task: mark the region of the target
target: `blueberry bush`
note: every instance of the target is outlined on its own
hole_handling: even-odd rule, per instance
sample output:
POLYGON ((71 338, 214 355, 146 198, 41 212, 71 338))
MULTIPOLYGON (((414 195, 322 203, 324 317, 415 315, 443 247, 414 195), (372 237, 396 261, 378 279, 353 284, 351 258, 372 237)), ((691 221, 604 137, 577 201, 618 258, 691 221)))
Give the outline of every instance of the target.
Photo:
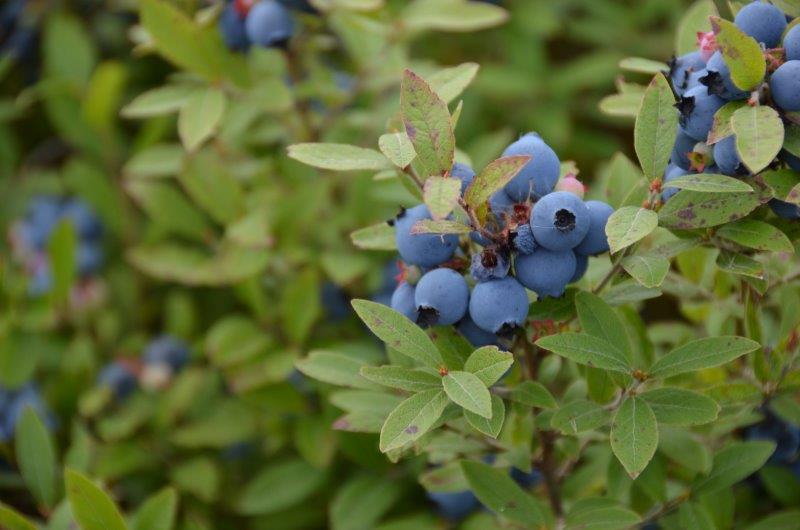
POLYGON ((800 528, 800 266, 795 258, 800 202, 800 6, 797 1, 563 0, 138 0, 130 2, 10 0, 0 7, 0 185, 4 191, 0 219, 7 236, 0 265, 0 528, 14 530, 437 529, 452 528, 788 530, 800 528))

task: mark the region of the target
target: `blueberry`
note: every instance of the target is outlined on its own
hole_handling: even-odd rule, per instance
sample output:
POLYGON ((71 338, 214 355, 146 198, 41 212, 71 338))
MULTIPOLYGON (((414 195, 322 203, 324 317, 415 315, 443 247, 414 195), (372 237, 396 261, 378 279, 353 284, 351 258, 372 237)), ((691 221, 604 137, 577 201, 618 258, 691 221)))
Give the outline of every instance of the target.
POLYGON ((452 521, 458 521, 466 517, 481 505, 473 493, 468 490, 457 492, 428 492, 427 495, 430 500, 437 505, 437 510, 440 515, 445 518, 452 521))
POLYGON ((479 283, 474 288, 470 299, 469 310, 470 317, 478 327, 486 331, 503 335, 507 335, 511 333, 518 327, 523 325, 527 317, 529 305, 528 296, 523 286, 515 279, 511 277, 479 283))
POLYGON ((728 101, 745 99, 749 97, 750 93, 740 89, 732 82, 730 71, 720 51, 716 51, 709 60, 707 67, 707 73, 699 79, 700 83, 707 87, 708 93, 716 95, 728 101))
POLYGON ((457 329, 466 340, 476 348, 484 346, 501 346, 496 334, 480 328, 472 319, 468 313, 457 325, 457 329))
POLYGON ((700 51, 695 51, 673 59, 670 64, 670 79, 676 94, 680 95, 688 89, 691 75, 705 69, 705 63, 702 59, 700 51))
POLYGON ((143 354, 144 363, 149 365, 164 364, 168 365, 172 372, 177 372, 183 368, 189 361, 189 347, 181 340, 169 335, 162 335, 149 343, 143 354))
POLYGON ((781 158, 785 161, 790 168, 796 171, 800 172, 800 158, 792 154, 787 151, 783 151, 781 154, 781 158))
POLYGON ((537 133, 528 133, 512 144, 503 152, 503 156, 524 155, 533 157, 522 169, 504 188, 509 197, 514 200, 522 202, 532 198, 538 198, 552 192, 560 176, 560 161, 556 154, 542 139, 537 133))
POLYGON ((431 234, 411 234, 411 229, 418 221, 432 218, 426 206, 422 204, 403 212, 396 221, 396 240, 398 251, 405 262, 423 267, 435 267, 451 258, 458 245, 458 236, 454 234, 443 235, 431 234))
POLYGON ((800 219, 800 206, 787 202, 776 199, 771 199, 768 204, 771 209, 778 217, 789 220, 795 220, 800 219))
POLYGON ((736 149, 736 140, 735 135, 731 135, 714 144, 713 151, 714 160, 721 173, 729 176, 746 175, 748 174, 747 168, 743 165, 736 149))
POLYGON ((581 280, 585 274, 588 268, 589 255, 575 253, 576 264, 576 268, 575 272, 569 282, 569 283, 573 283, 577 282, 581 280))
POLYGON ((606 203, 601 201, 592 200, 585 203, 591 220, 589 230, 581 242, 574 249, 576 253, 587 255, 596 255, 609 251, 608 240, 605 231, 606 224, 614 209, 606 203))
POLYGON ((669 182, 683 176, 690 174, 690 172, 674 164, 669 164, 665 172, 663 179, 661 198, 663 202, 667 201, 679 191, 679 189, 664 186, 669 182))
POLYGON ((510 267, 510 263, 508 256, 494 248, 485 248, 482 252, 473 255, 470 271, 472 276, 479 282, 502 278, 507 275, 510 267))
POLYGON ((557 252, 540 247, 532 255, 518 256, 515 262, 515 268, 516 276, 520 283, 537 294, 540 298, 549 297, 558 297, 562 295, 567 285, 575 274, 577 266, 574 252, 570 250, 557 252))
POLYGON ((531 254, 537 247, 532 228, 528 222, 523 224, 519 225, 514 233, 512 243, 515 250, 522 254, 531 254))
POLYGON ((800 25, 796 25, 785 36, 783 43, 787 60, 800 60, 800 25))
POLYGON ((800 110, 800 60, 791 60, 780 66, 772 75, 770 82, 770 88, 773 99, 776 105, 785 111, 791 112, 800 110))
POLYGON ((85 277, 90 276, 98 272, 103 263, 103 253, 98 244, 90 242, 89 243, 81 242, 78 247, 77 252, 77 263, 80 276, 85 277))
POLYGON ((114 361, 103 368, 99 374, 97 380, 98 384, 102 386, 107 386, 114 394, 117 399, 123 399, 135 391, 138 383, 135 375, 129 368, 119 361, 114 361))
POLYGON ((266 47, 283 45, 292 35, 294 30, 294 24, 290 12, 282 5, 274 0, 262 0, 251 8, 246 18, 245 23, 247 37, 252 43, 266 47))
POLYGON ((574 248, 583 240, 589 230, 591 222, 589 210, 583 201, 572 193, 566 192, 553 192, 543 197, 533 206, 530 223, 537 244, 547 249, 555 251, 562 251, 574 248))
POLYGON ((725 100, 715 95, 709 93, 705 86, 697 86, 686 91, 676 105, 680 112, 680 122, 683 132, 698 141, 705 141, 712 127, 715 113, 725 104, 725 100))
POLYGON ((348 317, 351 313, 350 298, 345 291, 330 281, 323 283, 320 292, 320 297, 321 303, 327 317, 334 321, 340 321, 348 317))
POLYGON ((246 30, 245 18, 240 15, 233 2, 229 2, 224 8, 220 16, 218 24, 223 40, 229 49, 236 51, 244 51, 249 47, 250 43, 246 30))
POLYGON ((416 307, 415 298, 415 287, 405 282, 401 282, 395 289, 391 297, 391 308, 407 317, 415 323, 418 319, 419 315, 416 307))
POLYGON ((786 463, 792 460, 800 449, 800 428, 784 421, 768 412, 766 416, 761 422, 746 429, 744 437, 748 440, 768 440, 776 442, 776 448, 769 460, 771 463, 786 463))
POLYGON ((736 15, 734 21, 737 27, 745 33, 764 45, 769 48, 775 47, 780 43, 782 35, 787 25, 785 14, 778 8, 766 2, 759 1, 755 1, 743 7, 736 15))
POLYGON ((45 196, 41 196, 32 200, 28 207, 26 219, 31 228, 32 242, 37 249, 43 250, 48 242, 50 235, 61 217, 62 211, 62 205, 58 200, 52 197, 45 196))
POLYGON ((456 162, 451 169, 451 177, 458 178, 461 182, 461 193, 463 195, 467 188, 472 182, 475 176, 473 169, 465 164, 456 162))
POLYGON ((459 321, 466 313, 469 301, 469 289, 465 279, 457 272, 448 268, 437 268, 423 275, 416 287, 414 298, 416 307, 419 313, 418 322, 430 325, 451 325, 459 321))
POLYGON ((46 406, 36 386, 30 383, 17 390, 8 391, 5 399, 6 403, 0 419, 0 442, 13 438, 18 423, 27 408, 32 408, 48 428, 52 429, 55 423, 46 406))
POLYGON ((510 475, 518 485, 525 489, 530 489, 542 481, 542 475, 537 469, 533 469, 529 472, 522 471, 515 467, 512 467, 510 471, 510 475))
POLYGON ((65 204, 60 215, 71 221, 76 232, 80 239, 90 239, 99 238, 102 234, 102 225, 99 219, 87 204, 78 200, 72 199, 65 204))
POLYGON ((697 141, 682 131, 679 130, 672 153, 670 161, 674 164, 686 170, 690 170, 691 162, 688 155, 694 151, 697 141))

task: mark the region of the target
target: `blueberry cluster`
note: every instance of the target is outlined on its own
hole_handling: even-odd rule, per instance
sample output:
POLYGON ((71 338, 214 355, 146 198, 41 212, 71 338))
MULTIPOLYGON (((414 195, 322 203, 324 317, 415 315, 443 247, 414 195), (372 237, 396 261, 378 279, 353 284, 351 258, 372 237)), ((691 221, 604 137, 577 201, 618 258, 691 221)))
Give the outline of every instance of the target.
MULTIPOLYGON (((231 50, 240 51, 245 51, 252 45, 267 47, 277 47, 285 45, 294 33, 294 23, 290 11, 283 2, 275 0, 233 0, 226 4, 219 19, 219 27, 224 41, 231 50)), ((308 6, 303 2, 293 2, 289 6, 307 11, 308 6)))
MULTIPOLYGON (((505 187, 494 194, 489 202, 490 214, 485 227, 477 227, 471 235, 472 245, 463 245, 457 235, 414 234, 411 229, 420 221, 432 218, 425 204, 402 211, 395 221, 397 249, 406 266, 415 266, 422 273, 417 283, 407 275, 392 294, 391 307, 421 325, 455 325, 476 346, 496 343, 498 337, 508 337, 526 321, 529 304, 527 287, 541 298, 561 296, 569 283, 579 280, 587 269, 589 256, 604 253, 609 249, 604 227, 614 208, 600 201, 583 201, 583 187, 574 177, 568 176, 559 182, 560 162, 555 152, 535 133, 528 133, 509 146, 502 156, 526 155, 532 158, 505 187), (474 283, 472 289, 461 271, 468 268, 474 283)), ((449 177, 460 179, 462 195, 476 175, 467 165, 455 163, 449 177)))
POLYGON ((5 389, 0 385, 0 443, 13 438, 18 423, 25 409, 29 407, 33 409, 45 423, 48 427, 52 428, 55 423, 45 404, 37 387, 32 384, 28 384, 18 389, 12 390, 5 389))
MULTIPOLYGON (((453 521, 458 521, 466 517, 478 509, 482 506, 480 502, 471 490, 465 490, 456 492, 427 492, 428 498, 437 506, 437 510, 443 518, 453 521)), ((535 469, 527 473, 516 468, 512 467, 509 472, 511 476, 518 485, 525 489, 531 489, 541 482, 541 474, 535 469)))
POLYGON ((773 413, 767 410, 764 419, 760 422, 747 428, 744 433, 747 440, 766 440, 775 442, 776 448, 769 460, 769 464, 790 468, 800 480, 800 426, 788 422, 778 417, 773 413))
MULTIPOLYGON (((698 37, 698 50, 672 59, 669 75, 673 89, 678 98, 677 107, 681 113, 679 133, 672 153, 671 162, 664 175, 664 183, 691 173, 719 173, 730 176, 745 177, 751 176, 737 153, 735 136, 731 135, 711 145, 706 143, 716 114, 727 102, 750 99, 753 95, 736 87, 732 80, 730 71, 716 42, 714 33, 701 33, 698 37)), ((764 81, 764 87, 769 88, 767 102, 782 113, 800 111, 800 25, 796 25, 787 31, 791 21, 778 6, 762 1, 755 1, 741 8, 733 21, 738 28, 761 44, 770 59, 767 77, 764 81)), ((785 218, 800 219, 800 207, 774 199, 770 204, 776 214, 785 218)), ((779 161, 800 172, 800 159, 784 151, 779 161)), ((664 201, 679 191, 675 188, 667 188, 661 196, 664 201)))
POLYGON ((146 347, 142 354, 140 363, 132 360, 115 360, 104 367, 98 375, 97 384, 110 390, 116 399, 121 400, 127 397, 136 390, 140 383, 147 389, 163 388, 182 370, 189 361, 190 355, 189 346, 182 340, 169 335, 162 335, 151 341, 146 347))
POLYGON ((29 287, 31 294, 38 295, 50 291, 52 281, 47 249, 48 243, 55 228, 63 221, 72 222, 78 241, 76 253, 78 275, 82 278, 92 277, 100 270, 104 258, 102 244, 103 227, 99 219, 87 204, 78 199, 52 196, 40 196, 31 201, 24 218, 15 223, 11 229, 11 243, 15 254, 25 267, 32 278, 29 287))

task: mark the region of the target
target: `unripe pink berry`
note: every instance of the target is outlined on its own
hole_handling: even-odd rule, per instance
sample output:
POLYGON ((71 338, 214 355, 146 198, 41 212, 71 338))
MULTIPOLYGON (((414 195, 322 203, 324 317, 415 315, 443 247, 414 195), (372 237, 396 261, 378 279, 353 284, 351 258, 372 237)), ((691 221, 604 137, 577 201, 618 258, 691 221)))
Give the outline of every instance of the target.
POLYGON ((697 38, 698 46, 702 60, 707 63, 710 58, 717 50, 716 38, 714 32, 697 32, 697 38))
POLYGON ((585 187, 575 176, 567 174, 557 184, 555 189, 558 191, 564 191, 572 193, 581 198, 584 198, 585 187))

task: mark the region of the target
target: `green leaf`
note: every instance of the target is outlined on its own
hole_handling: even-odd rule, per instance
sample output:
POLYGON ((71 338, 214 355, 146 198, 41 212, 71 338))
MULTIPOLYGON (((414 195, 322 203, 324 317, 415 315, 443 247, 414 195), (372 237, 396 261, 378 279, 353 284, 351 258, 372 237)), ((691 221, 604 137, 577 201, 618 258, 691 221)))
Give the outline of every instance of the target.
POLYGON ((296 361, 295 365, 299 371, 308 376, 333 385, 367 389, 381 389, 381 387, 372 383, 361 375, 361 370, 365 365, 364 361, 344 354, 328 351, 314 350, 306 358, 296 361))
POLYGON ((440 99, 423 79, 410 70, 405 70, 401 86, 401 112, 406 132, 417 153, 417 161, 425 174, 421 175, 423 179, 435 175, 444 176, 449 172, 454 162, 455 146, 455 139, 448 109, 446 103, 440 99))
POLYGON ((449 103, 456 99, 473 81, 479 69, 478 63, 467 62, 457 66, 440 70, 428 78, 429 85, 445 103, 449 103))
POLYGON ((626 360, 630 358, 630 343, 623 322, 613 308, 606 303, 603 299, 596 295, 588 292, 582 291, 575 296, 575 305, 582 330, 586 333, 604 340, 609 343, 618 347, 625 355, 626 360))
POLYGON ((223 116, 227 101, 223 92, 214 88, 209 88, 196 91, 190 95, 180 110, 178 121, 178 130, 179 136, 185 148, 189 151, 193 151, 214 134, 223 116))
POLYGON ((747 338, 734 336, 723 336, 698 339, 678 347, 657 360, 650 369, 650 376, 656 378, 666 378, 685 373, 723 365, 745 354, 760 349, 760 344, 747 338))
POLYGON ((121 115, 126 118, 147 118, 175 113, 179 111, 186 103, 195 90, 192 85, 167 85, 155 88, 140 94, 120 111, 121 115))
POLYGON ((239 219, 245 212, 245 194, 240 184, 217 157, 208 152, 202 152, 188 158, 184 169, 179 175, 179 181, 193 201, 218 223, 226 225, 239 219))
POLYGON ((664 183, 663 188, 674 188, 704 192, 715 192, 719 193, 734 192, 752 192, 753 188, 748 184, 741 180, 723 175, 702 173, 698 174, 687 175, 664 183))
POLYGON ((625 399, 615 416, 612 426, 610 437, 612 450, 631 478, 636 479, 650 461, 655 453, 658 443, 658 428, 654 412, 646 402, 636 397, 630 397, 625 399))
POLYGON ((627 118, 634 118, 637 116, 643 100, 644 92, 627 92, 629 93, 615 94, 604 97, 599 104, 599 108, 603 113, 611 116, 627 118))
POLYGON ((73 285, 78 275, 77 263, 78 241, 75 227, 70 221, 62 220, 57 225, 53 231, 47 244, 53 280, 52 295, 54 300, 61 302, 66 301, 73 285))
POLYGON ((128 160, 123 169, 124 173, 127 178, 139 178, 143 179, 169 177, 178 174, 183 164, 184 149, 178 144, 156 144, 140 151, 128 160))
POLYGON ((206 217, 171 183, 160 181, 150 181, 139 180, 127 182, 126 189, 153 222, 169 232, 189 238, 196 241, 204 241, 212 231, 211 226, 206 217))
POLYGON ((178 495, 174 488, 165 488, 147 499, 141 506, 133 517, 130 524, 132 530, 171 530, 174 528, 178 504, 178 495))
POLYGON ((334 171, 379 170, 387 169, 392 166, 384 155, 372 149, 345 144, 325 143, 301 143, 289 145, 287 153, 289 157, 311 166, 334 171))
POLYGON ((698 50, 697 49, 697 33, 701 32, 705 33, 711 31, 711 27, 709 17, 717 13, 712 0, 702 0, 694 3, 685 10, 679 22, 675 37, 675 54, 680 55, 698 50))
POLYGON ((775 450, 775 443, 771 441, 754 441, 752 442, 734 442, 715 454, 711 471, 708 476, 700 477, 696 480, 692 487, 693 494, 707 494, 727 488, 737 483, 750 475, 762 467, 775 450))
POLYGON ((412 144, 405 132, 400 132, 396 133, 388 133, 379 137, 379 146, 380 150, 393 164, 402 169, 407 168, 416 157, 416 153, 412 144))
POLYGON ((761 204, 757 193, 710 193, 685 190, 670 198, 658 213, 658 219, 660 224, 665 227, 686 230, 711 227, 727 223, 746 216, 761 204))
POLYGON ((513 364, 514 360, 513 353, 502 351, 497 346, 484 346, 474 351, 467 360, 464 366, 464 370, 472 373, 478 377, 485 386, 489 387, 499 380, 513 364))
POLYGON ((78 87, 83 87, 89 80, 97 59, 97 53, 89 36, 80 19, 61 11, 54 11, 47 17, 42 45, 43 47, 44 69, 47 73, 48 77, 66 79, 78 87))
POLYGON ((623 258, 622 262, 622 268, 644 287, 653 288, 660 286, 664 280, 670 268, 670 263, 668 259, 659 256, 643 255, 634 255, 623 258))
POLYGON ((0 528, 4 528, 6 530, 37 530, 37 526, 22 515, 11 508, 0 502, 0 528))
POLYGON ((697 473, 707 474, 711 468, 712 456, 710 450, 690 433, 686 429, 666 428, 662 424, 659 434, 659 450, 671 460, 691 471, 697 473))
POLYGON ((507 471, 496 469, 486 464, 472 461, 462 461, 461 466, 465 477, 469 484, 470 488, 483 505, 504 518, 520 523, 527 527, 546 528, 546 514, 536 499, 520 488, 509 475, 507 471))
POLYGON ((499 25, 506 21, 509 15, 504 9, 494 5, 483 3, 458 0, 416 0, 409 4, 402 13, 402 22, 404 27, 411 31, 431 30, 461 32, 471 32, 499 25), (455 12, 459 16, 454 16, 455 12))
POLYGON ((395 388, 412 392, 416 392, 431 389, 436 389, 440 388, 442 384, 441 377, 421 370, 407 368, 396 366, 387 365, 378 367, 372 366, 362 366, 359 373, 368 380, 386 387, 395 388))
POLYGON ((45 507, 50 508, 54 507, 58 499, 57 471, 58 467, 54 444, 48 431, 33 408, 27 407, 23 413, 17 427, 15 444, 17 459, 23 479, 38 503, 45 507))
POLYGON ((625 353, 615 345, 601 338, 592 335, 568 332, 543 337, 536 342, 537 346, 567 358, 579 364, 610 370, 627 374, 632 370, 625 353))
POLYGON ((509 399, 530 407, 543 408, 556 408, 557 404, 551 393, 540 383, 528 380, 521 383, 512 389, 509 399))
POLYGON ((188 493, 207 503, 211 503, 217 499, 219 490, 220 473, 214 461, 209 458, 200 457, 181 463, 170 470, 169 476, 170 480, 181 492, 188 493))
POLYGON ((645 58, 637 57, 630 57, 621 60, 619 64, 620 69, 638 73, 656 75, 669 70, 669 66, 665 63, 645 58))
POLYGON ((431 340, 422 329, 403 315, 382 304, 365 300, 353 300, 352 305, 359 316, 375 335, 390 347, 426 366, 438 370, 443 363, 441 356, 431 340))
POLYGON ((434 220, 441 220, 447 217, 453 210, 458 203, 461 193, 461 180, 451 177, 432 176, 425 181, 423 188, 423 194, 424 202, 428 208, 434 220))
POLYGON ((343 484, 338 490, 330 505, 330 522, 332 530, 362 530, 376 528, 378 520, 392 508, 403 493, 403 482, 387 480, 382 476, 374 476, 364 475, 355 477, 343 484))
POLYGON ((442 378, 442 383, 445 391, 451 400, 465 409, 486 418, 491 418, 492 410, 491 397, 487 387, 480 378, 470 372, 458 371, 452 371, 442 378))
POLYGON ((466 234, 470 233, 474 230, 467 225, 457 221, 443 220, 436 221, 424 219, 417 222, 412 226, 411 234, 466 234))
POLYGON ((352 242, 357 248, 367 250, 396 250, 396 231, 394 227, 385 222, 359 229, 351 233, 350 237, 352 242))
POLYGON ((707 139, 707 144, 710 145, 714 144, 725 138, 734 134, 731 123, 731 119, 734 113, 741 108, 747 105, 747 101, 732 101, 727 103, 715 113, 712 128, 707 139))
POLYGON ((748 105, 741 108, 734 113, 731 119, 731 125, 736 137, 736 150, 745 166, 755 175, 770 165, 782 148, 784 140, 784 128, 782 120, 775 110, 767 106, 757 106, 753 107, 748 105))
POLYGON ((716 264, 721 270, 734 274, 760 279, 764 279, 765 275, 763 265, 759 262, 748 256, 727 250, 722 250, 717 257, 716 264))
POLYGON ((578 400, 569 403, 559 409, 551 418, 551 426, 562 433, 573 435, 598 428, 608 423, 610 416, 609 411, 596 403, 585 400, 578 400))
POLYGON ((418 439, 430 430, 440 417, 449 402, 444 390, 432 389, 415 394, 404 401, 395 409, 388 416, 381 430, 379 448, 383 453, 400 448, 418 439))
POLYGON ((771 188, 774 197, 780 200, 794 204, 800 204, 800 173, 794 171, 789 169, 774 170, 766 171, 761 175, 765 183, 771 188))
POLYGON ((800 156, 800 125, 790 123, 785 126, 784 142, 783 149, 796 156, 800 156))
POLYGON ((524 166, 530 161, 531 157, 527 156, 511 156, 497 159, 491 162, 475 177, 470 185, 465 192, 465 201, 472 209, 477 209, 488 201, 493 194, 502 188, 515 177, 524 166))
POLYGON ((126 530, 126 524, 116 505, 107 494, 84 475, 68 468, 65 475, 67 496, 75 519, 83 530, 126 530))
POLYGON ((780 512, 771 514, 755 523, 746 527, 745 530, 798 530, 800 527, 800 510, 796 509, 791 509, 780 512))
POLYGON ((482 433, 493 438, 497 438, 502 428, 505 417, 505 406, 502 398, 496 395, 491 395, 491 417, 487 418, 464 409, 464 417, 471 426, 482 433))
POLYGON ((636 119, 634 133, 634 144, 636 153, 645 176, 651 181, 661 177, 666 169, 677 134, 679 115, 674 106, 675 98, 670 85, 663 73, 657 73, 645 92, 641 107, 636 119))
POLYGON ((743 219, 723 226, 716 232, 717 236, 733 242, 745 247, 759 250, 779 252, 793 252, 794 248, 788 237, 779 229, 765 222, 751 219, 743 219))
POLYGON ((754 39, 743 32, 732 22, 713 15, 711 21, 712 28, 716 36, 716 41, 725 63, 730 71, 731 78, 735 86, 742 90, 748 91, 753 90, 759 85, 764 78, 766 71, 766 61, 760 46, 754 39))
POLYGON ((645 392, 639 396, 650 405, 659 423, 681 426, 703 425, 716 419, 720 409, 719 405, 712 399, 703 395, 686 389, 670 387, 664 387, 645 392))
POLYGON ((579 510, 571 512, 567 517, 566 526, 566 530, 585 530, 590 528, 593 530, 621 530, 634 528, 641 519, 638 514, 628 509, 618 506, 609 505, 611 506, 601 505, 598 502, 598 506, 590 508, 583 508, 579 510))
POLYGON ((611 253, 615 253, 637 242, 647 236, 658 226, 659 216, 651 210, 633 206, 625 206, 615 211, 609 218, 605 229, 609 244, 611 253))
POLYGON ((264 468, 246 485, 240 494, 236 507, 237 512, 246 515, 257 515, 273 513, 301 503, 322 487, 326 480, 327 476, 325 471, 317 469, 301 459, 295 458, 271 464, 264 468))
POLYGON ((681 528, 697 530, 716 530, 716 527, 705 509, 701 504, 688 502, 681 505, 678 515, 681 528))

